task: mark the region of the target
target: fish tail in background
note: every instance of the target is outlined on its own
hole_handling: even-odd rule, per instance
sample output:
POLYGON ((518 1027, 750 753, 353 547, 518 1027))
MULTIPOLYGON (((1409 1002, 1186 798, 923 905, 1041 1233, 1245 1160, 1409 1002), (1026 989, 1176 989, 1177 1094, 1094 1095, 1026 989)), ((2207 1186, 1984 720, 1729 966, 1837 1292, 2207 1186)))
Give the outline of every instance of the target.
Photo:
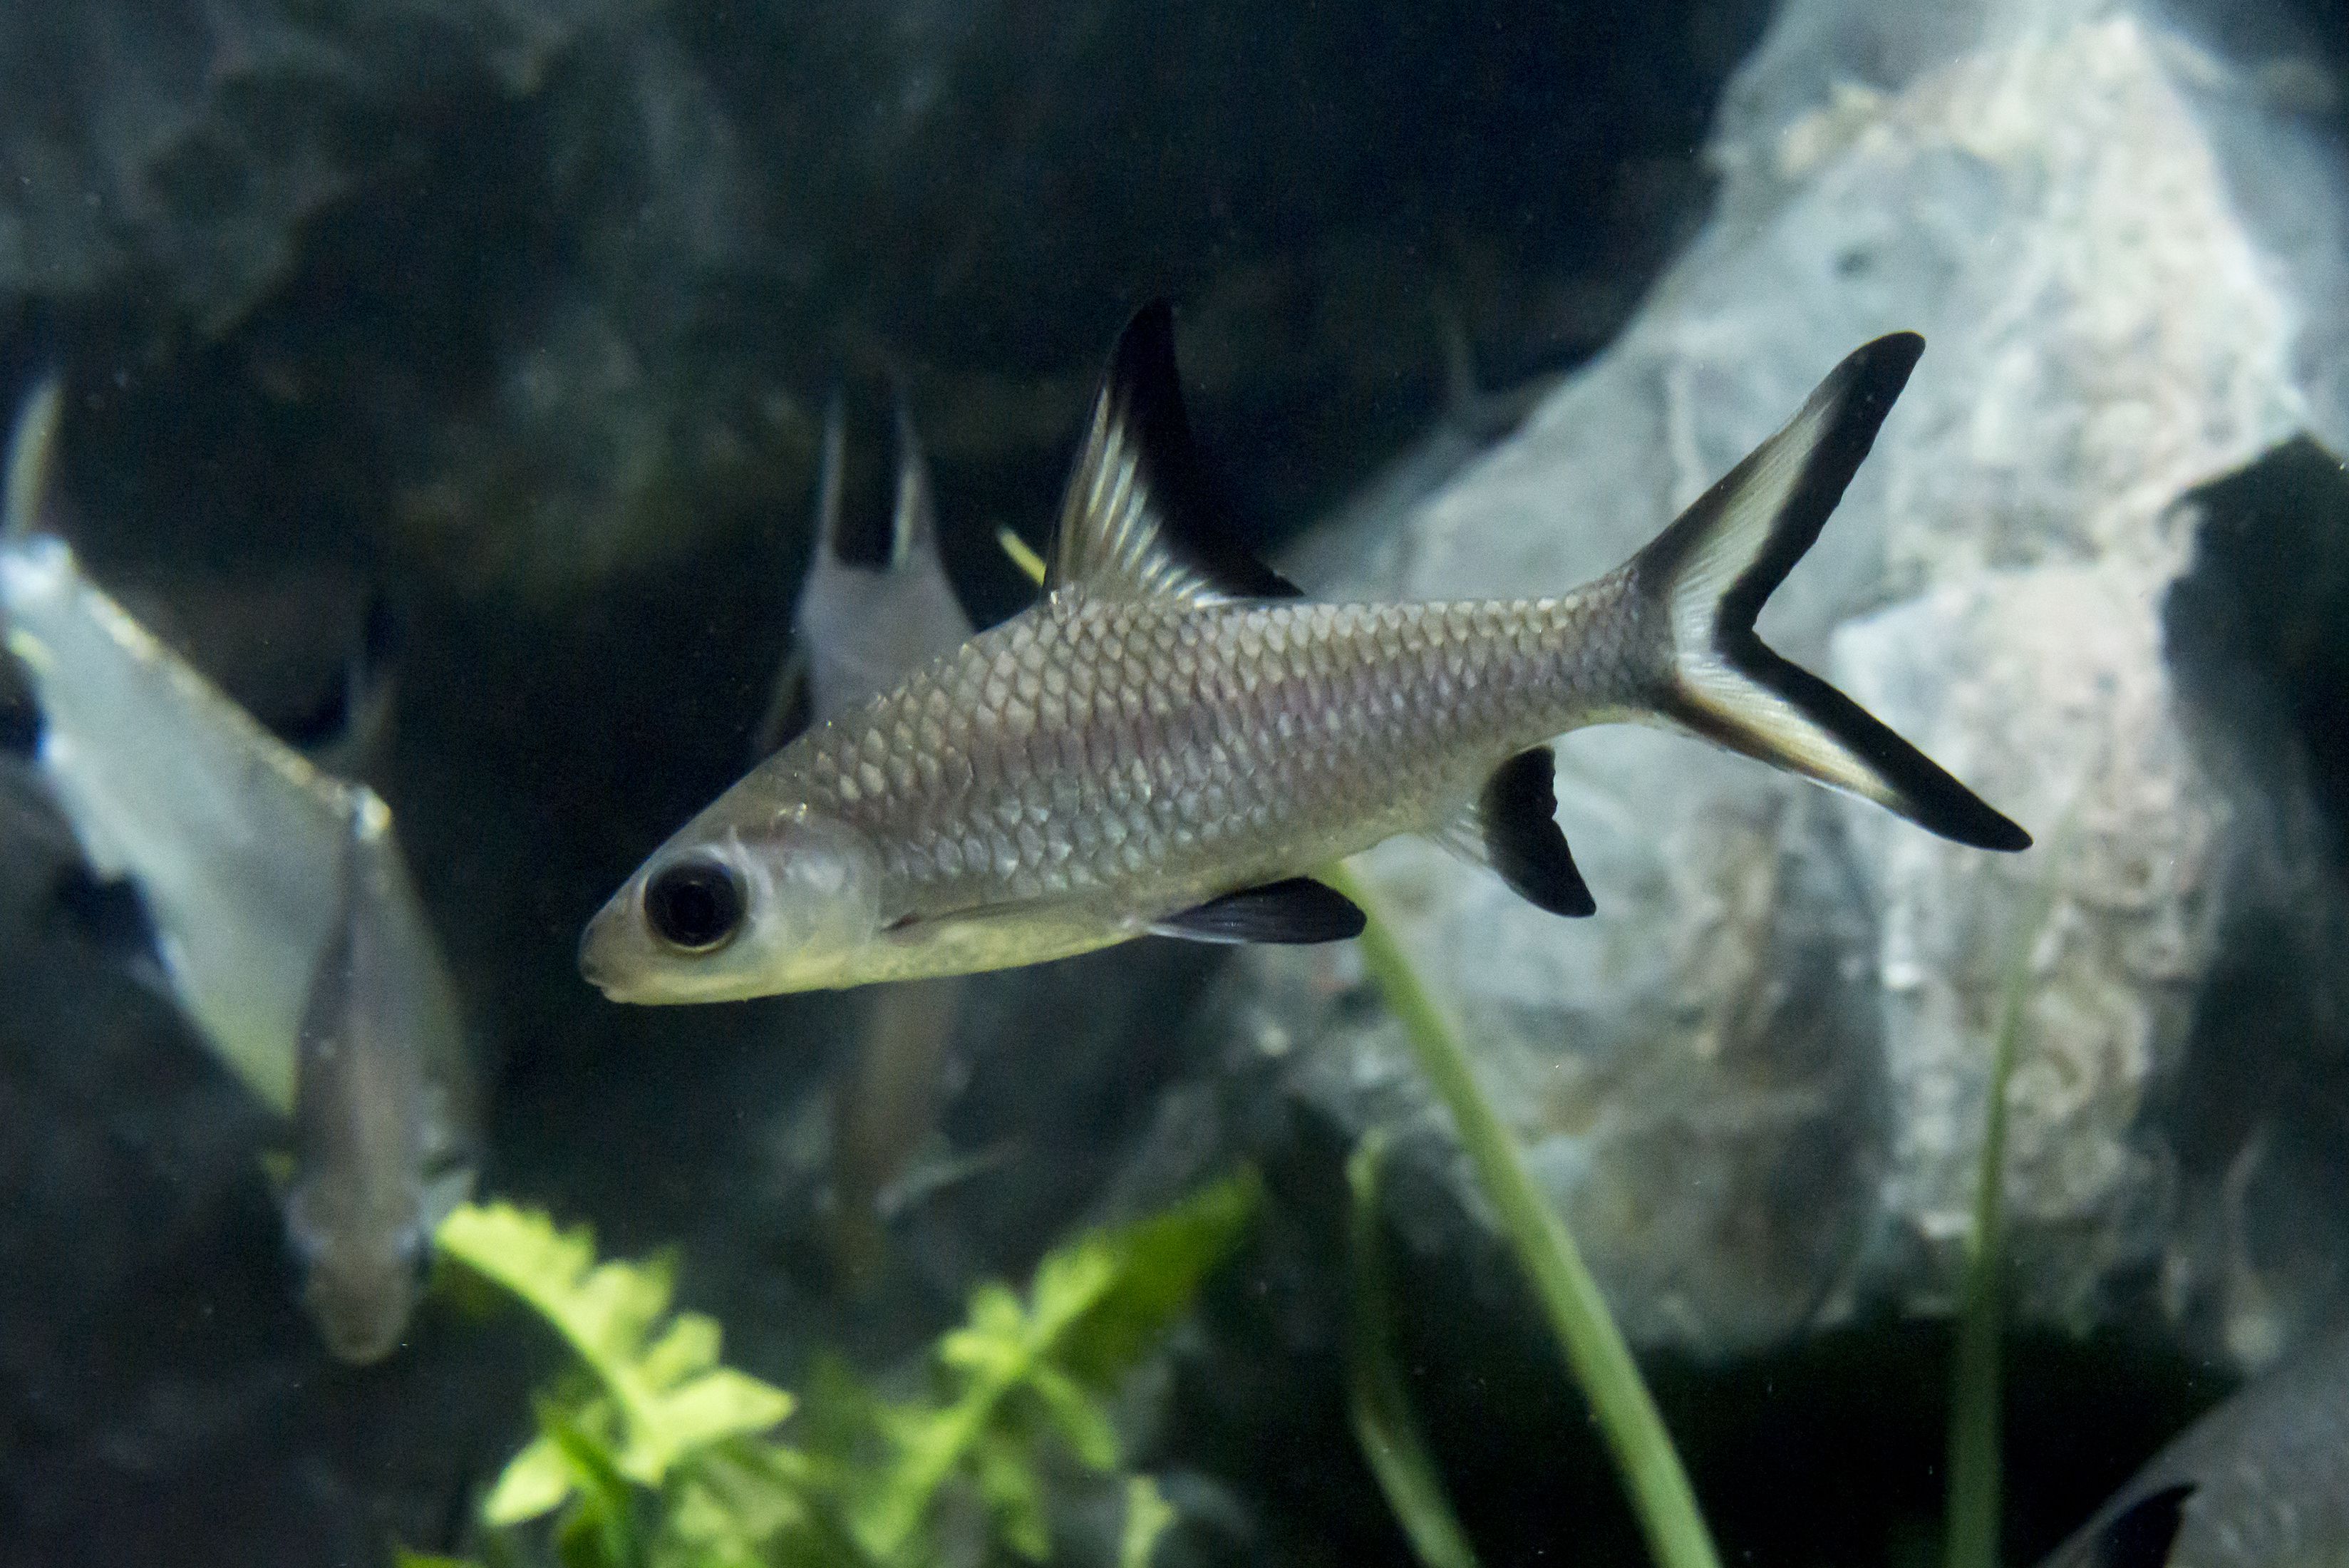
POLYGON ((900 982, 872 988, 865 998, 864 1015, 849 1060, 831 1083, 832 1247, 835 1270, 848 1296, 867 1295, 879 1285, 887 1249, 885 1191, 902 1177, 936 1131, 947 1060, 961 995, 959 977, 900 982))
POLYGON ((1796 416, 1699 499, 1628 566, 1627 587, 1670 642, 1662 689, 1651 699, 1664 718, 1722 745, 1874 802, 1945 838, 1990 850, 2014 851, 2029 846, 2030 836, 1843 693, 1766 648, 1754 629, 1761 606, 1815 540, 1858 467, 1924 347, 1921 337, 1902 332, 1879 338, 1853 352, 1821 384, 1796 416))
POLYGON ((5 474, 5 510, 0 510, 0 541, 20 539, 37 530, 49 492, 57 436, 62 408, 62 378, 52 370, 37 380, 21 406, 9 442, 5 474))
POLYGON ((2197 1489, 2192 1483, 2169 1486, 2141 1499, 2106 1524, 2090 1543, 2084 1568, 2167 1568, 2183 1521, 2183 1509, 2197 1489))

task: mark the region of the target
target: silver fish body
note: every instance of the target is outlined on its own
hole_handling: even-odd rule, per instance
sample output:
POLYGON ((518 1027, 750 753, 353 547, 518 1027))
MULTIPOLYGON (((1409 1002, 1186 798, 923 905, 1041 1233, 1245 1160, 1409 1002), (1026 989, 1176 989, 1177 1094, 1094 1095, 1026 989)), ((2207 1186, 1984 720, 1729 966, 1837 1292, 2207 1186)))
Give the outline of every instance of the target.
POLYGON ((352 788, 339 909, 310 986, 300 1032, 293 1178, 285 1206, 289 1236, 305 1268, 305 1300, 333 1354, 354 1364, 378 1360, 396 1347, 418 1297, 436 1225, 471 1189, 474 1113, 471 1081, 455 995, 391 831, 391 814, 371 789, 352 788))
POLYGON ((1090 950, 1143 933, 1156 916, 1195 907, 1227 889, 1280 880, 1399 834, 1438 826, 1506 758, 1583 722, 1622 711, 1633 692, 1631 629, 1607 587, 1561 600, 1457 605, 1241 604, 1198 608, 1151 600, 1093 600, 1081 589, 1065 589, 853 713, 810 734, 722 797, 717 809, 741 824, 779 823, 784 836, 821 831, 856 846, 878 928, 895 936, 863 950, 832 984, 1011 967, 1090 950))
POLYGON ((0 542, 0 613, 8 646, 29 675, 43 718, 40 768, 95 873, 134 882, 156 933, 160 957, 174 994, 210 1044, 263 1102, 290 1115, 295 1096, 295 1041, 317 950, 333 920, 345 808, 342 786, 272 735, 158 640, 86 576, 63 540, 33 535, 0 542))
MULTIPOLYGON (((793 643, 757 741, 762 757, 780 748, 792 715, 802 711, 819 726, 852 713, 928 663, 953 654, 973 633, 940 557, 929 472, 910 414, 900 400, 895 419, 895 469, 885 556, 876 566, 852 562, 843 553, 846 419, 837 396, 828 408, 821 452, 812 556, 797 599, 793 643)), ((935 1138, 948 1051, 961 1001, 961 980, 951 975, 879 990, 867 997, 829 1083, 830 1251, 838 1281, 853 1294, 877 1286, 885 1260, 889 1197, 903 1187, 920 1151, 935 1138)))
POLYGON ((306 1302, 332 1351, 367 1360, 390 1349, 415 1300, 417 1269, 432 1224, 462 1186, 443 1180, 470 1155, 473 1083, 441 958, 393 841, 388 811, 369 789, 337 779, 279 740, 88 578, 68 545, 40 529, 58 393, 50 381, 28 401, 11 444, 5 528, 0 528, 0 624, 42 713, 39 772, 95 873, 136 888, 172 997, 206 1044, 262 1102, 287 1119, 295 1147, 285 1211, 290 1245, 305 1264, 306 1302))
POLYGON ((2278 1367, 2213 1409, 2165 1448, 2070 1540, 2045 1561, 2044 1568, 2322 1568, 2349 1566, 2349 1333, 2340 1334, 2278 1367))
POLYGON ((785 747, 686 826, 598 913, 582 945, 583 969, 618 1001, 700 1001, 1007 967, 1082 952, 1154 930, 1202 940, 1313 940, 1350 934, 1361 918, 1309 873, 1401 832, 1432 832, 1557 913, 1588 914, 1592 903, 1556 825, 1547 740, 1580 725, 1631 719, 1676 726, 1876 801, 1959 840, 2013 850, 2029 838, 1854 704, 1761 645, 1752 618, 1831 512, 1922 347, 1913 337, 1884 338, 1849 357, 1790 422, 1621 570, 1563 597, 1452 604, 1313 604, 1209 529, 1174 378, 1169 318, 1156 306, 1136 317, 1113 357, 1071 480, 1045 600, 785 747))

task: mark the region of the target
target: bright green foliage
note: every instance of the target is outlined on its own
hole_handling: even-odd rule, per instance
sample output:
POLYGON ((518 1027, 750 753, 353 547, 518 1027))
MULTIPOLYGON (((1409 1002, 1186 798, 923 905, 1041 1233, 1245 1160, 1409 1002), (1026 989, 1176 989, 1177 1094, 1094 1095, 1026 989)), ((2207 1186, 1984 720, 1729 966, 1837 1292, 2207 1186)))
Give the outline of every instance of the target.
POLYGON ((874 1416, 889 1456, 854 1511, 860 1534, 878 1558, 894 1563, 916 1548, 938 1493, 957 1474, 973 1482, 1000 1539, 1018 1554, 1040 1562, 1049 1551, 1040 1480, 1033 1459, 1038 1438, 1050 1436, 1088 1469, 1107 1473, 1119 1464, 1118 1443, 1105 1404, 1116 1382, 1187 1309, 1207 1272, 1227 1254, 1257 1206, 1257 1183, 1248 1175, 1211 1187, 1167 1213, 1119 1230, 1084 1236, 1047 1256, 1039 1266, 1026 1301, 999 1284, 975 1292, 967 1323, 941 1338, 936 1354, 945 1402, 875 1407, 874 1416))
POLYGON ((1126 1490, 1126 1507, 1119 1559, 1120 1568, 1148 1568, 1158 1542, 1176 1518, 1176 1510, 1167 1502, 1151 1476, 1140 1475, 1129 1479, 1126 1490))
MULTIPOLYGON (((584 1227, 561 1232, 545 1216, 492 1204, 458 1207, 442 1223, 436 1238, 441 1252, 520 1297, 564 1336, 595 1381, 593 1393, 554 1409, 562 1427, 598 1452, 625 1481, 657 1488, 681 1459, 724 1438, 764 1432, 790 1415, 793 1401, 781 1389, 719 1364, 720 1331, 714 1320, 691 1313, 668 1315, 673 1284, 668 1262, 595 1264, 591 1235, 584 1227)), ((489 1522, 504 1525, 537 1517, 560 1505, 583 1482, 578 1465, 551 1427, 508 1466, 483 1506, 489 1522)))
MULTIPOLYGON (((672 1272, 667 1262, 597 1263, 588 1234, 502 1205, 460 1208, 438 1232, 442 1253, 522 1299, 568 1343, 585 1376, 567 1378, 538 1405, 539 1435, 508 1467, 482 1503, 498 1559, 515 1560, 523 1541, 512 1527, 552 1514, 554 1558, 566 1568, 918 1568, 940 1561, 931 1532, 942 1495, 962 1486, 982 1505, 996 1547, 1035 1562, 1049 1556, 1051 1456, 1066 1455, 1083 1471, 1113 1478, 1122 1459, 1109 1406, 1118 1382, 1188 1309, 1208 1272, 1229 1253, 1255 1210, 1258 1184, 1249 1174, 1211 1187, 1169 1212, 1122 1229, 1082 1236, 1043 1259, 1025 1296, 995 1283, 975 1292, 967 1319, 936 1346, 936 1399, 883 1402, 839 1366, 820 1366, 801 1448, 768 1437, 796 1403, 784 1391, 719 1364, 719 1331, 709 1318, 670 1312, 672 1272)), ((1127 1478, 1120 1568, 1144 1568, 1174 1513, 1146 1476, 1127 1478)), ((452 1568, 440 1560, 415 1557, 412 1568, 452 1568)))

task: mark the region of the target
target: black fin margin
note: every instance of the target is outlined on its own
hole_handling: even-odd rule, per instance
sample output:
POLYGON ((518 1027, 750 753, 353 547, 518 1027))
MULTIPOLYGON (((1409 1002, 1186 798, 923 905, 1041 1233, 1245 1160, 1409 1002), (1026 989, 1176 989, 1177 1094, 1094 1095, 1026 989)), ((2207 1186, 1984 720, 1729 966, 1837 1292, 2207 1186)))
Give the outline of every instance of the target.
MULTIPOLYGON (((1968 846, 2008 854, 2029 848, 2033 842, 2030 834, 1830 683, 1776 654, 1750 634, 1752 651, 1737 655, 1736 667, 1750 679, 1777 694, 1862 759, 1899 794, 1904 815, 1940 836, 1968 846)), ((1724 742, 1744 751, 1745 746, 1724 736, 1724 742)))
POLYGON ((1154 934, 1201 941, 1310 944, 1358 937, 1367 923, 1364 912, 1339 891, 1309 877, 1301 877, 1235 891, 1152 924, 1154 934))
POLYGON ((1768 649, 1754 629, 1761 607, 1813 544, 1846 492, 1924 349, 1922 337, 1903 331, 1880 337, 1850 353, 1820 384, 1794 421, 1746 457, 1670 525, 1632 564, 1632 579, 1672 628, 1674 677, 1658 697, 1659 707, 1680 724, 1724 746, 1877 801, 1937 835, 1972 846, 2011 853, 2030 846, 2030 836, 1839 691, 1768 649), (1724 585, 1713 555, 1752 552, 1724 585), (1698 594, 1712 596, 1701 618, 1679 600, 1698 594))
POLYGON ((2165 1568, 2182 1524, 2184 1505, 2197 1489, 2192 1483, 2179 1483, 2159 1490, 2136 1501, 2100 1529, 2088 1547, 2085 1568, 2165 1568))
POLYGON ((1537 747, 1512 757, 1492 774, 1479 798, 1478 814, 1490 864, 1514 891, 1540 909, 1569 919, 1595 915, 1596 901, 1573 860, 1567 839, 1555 820, 1555 758, 1547 747, 1537 747))
MULTIPOLYGON (((1161 297, 1145 304, 1131 317, 1116 340, 1096 399, 1096 424, 1105 418, 1133 456, 1157 525, 1158 547, 1225 593, 1238 597, 1298 597, 1302 592, 1252 554, 1221 521, 1226 514, 1191 432, 1175 358, 1171 303, 1161 297)), ((1053 551, 1046 591, 1061 586, 1060 550, 1053 551)))
MULTIPOLYGON (((1743 640, 1762 649, 1754 628, 1762 606, 1816 541, 1870 451, 1878 434, 1925 350, 1925 339, 1915 332, 1898 332, 1876 338, 1846 357, 1814 394, 1814 400, 1833 403, 1832 422, 1809 451, 1800 476, 1774 522, 1766 546, 1722 597, 1717 632, 1724 656, 1733 655, 1733 641, 1743 640)), ((1714 489, 1731 485, 1735 471, 1714 489)))

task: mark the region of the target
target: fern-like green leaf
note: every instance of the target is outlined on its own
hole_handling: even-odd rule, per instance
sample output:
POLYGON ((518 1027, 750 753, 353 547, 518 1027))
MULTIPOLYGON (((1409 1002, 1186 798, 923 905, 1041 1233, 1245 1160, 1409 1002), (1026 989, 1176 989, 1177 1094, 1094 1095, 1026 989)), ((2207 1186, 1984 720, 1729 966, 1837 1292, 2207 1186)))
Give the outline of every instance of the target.
POLYGON ((1105 1254, 1109 1267, 1081 1310, 1067 1312, 1067 1327, 1055 1357, 1057 1364, 1096 1388, 1111 1388, 1190 1308, 1207 1275, 1229 1255, 1256 1212, 1261 1199, 1261 1181, 1251 1169, 1214 1185, 1164 1212, 1113 1231, 1081 1239, 1039 1269, 1038 1314, 1043 1314, 1050 1290, 1092 1285, 1090 1254, 1105 1254), (1057 1281, 1050 1273, 1057 1258, 1062 1266, 1057 1281))
POLYGON ((1166 1501, 1152 1476, 1137 1475, 1128 1479, 1125 1495, 1125 1513, 1118 1561, 1120 1568, 1148 1568, 1160 1541, 1177 1518, 1175 1508, 1166 1501))
POLYGON ((614 1472, 637 1485, 658 1489, 679 1460, 725 1438, 762 1433, 789 1416, 793 1404, 786 1392, 719 1363, 721 1333, 713 1320, 690 1313, 670 1315, 672 1272, 666 1262, 596 1263, 590 1232, 584 1227, 563 1231, 542 1213, 490 1204, 460 1206, 444 1220, 435 1236, 441 1254, 518 1296, 565 1340, 600 1389, 517 1456, 484 1501, 484 1517, 493 1524, 512 1524, 547 1512, 580 1489, 580 1447, 605 1447, 614 1472))
POLYGON ((1031 1438, 1038 1416, 1081 1463, 1100 1471, 1116 1468, 1119 1449, 1103 1397, 1188 1309, 1209 1272, 1228 1254, 1258 1204, 1260 1183, 1251 1171, 1212 1186, 1164 1213, 1112 1231, 1087 1234, 1040 1261, 1026 1300, 997 1283, 976 1290, 966 1324, 942 1338, 937 1355, 951 1394, 945 1405, 884 1407, 875 1417, 894 1457, 859 1511, 860 1534, 877 1558, 899 1561, 920 1538, 940 1488, 958 1473, 974 1481, 1004 1544, 1022 1555, 1039 1559, 1048 1549, 1031 1438))

